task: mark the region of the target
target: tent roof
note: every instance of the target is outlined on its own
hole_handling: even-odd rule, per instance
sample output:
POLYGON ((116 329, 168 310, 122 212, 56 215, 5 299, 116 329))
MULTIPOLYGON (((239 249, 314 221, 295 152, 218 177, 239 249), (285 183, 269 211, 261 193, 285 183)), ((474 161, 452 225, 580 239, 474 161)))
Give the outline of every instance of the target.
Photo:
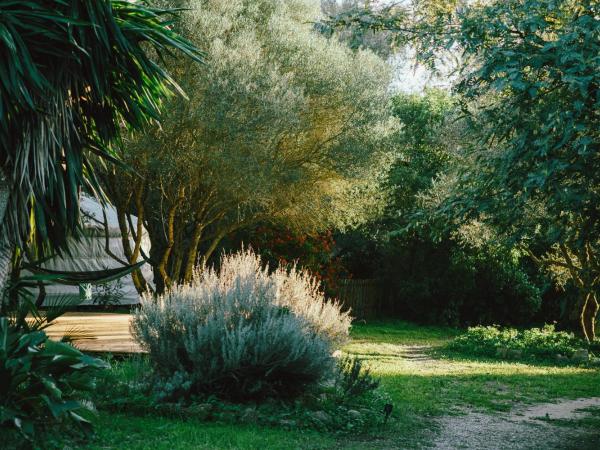
MULTIPOLYGON (((80 207, 84 216, 84 222, 86 227, 93 228, 103 227, 104 220, 103 215, 103 207, 99 201, 95 199, 84 195, 81 198, 80 203, 80 207)), ((120 233, 116 208, 112 205, 108 204, 104 208, 106 214, 108 225, 108 230, 110 234, 116 233, 120 233)), ((132 215, 131 219, 134 226, 137 226, 137 217, 132 215)))

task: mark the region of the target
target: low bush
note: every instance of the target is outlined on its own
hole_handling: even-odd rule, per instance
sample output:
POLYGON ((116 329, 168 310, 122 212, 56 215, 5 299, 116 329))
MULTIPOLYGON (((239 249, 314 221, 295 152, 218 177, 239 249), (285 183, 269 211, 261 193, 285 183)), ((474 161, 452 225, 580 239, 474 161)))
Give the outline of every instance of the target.
POLYGON ((331 355, 335 347, 347 339, 351 320, 347 313, 342 313, 339 304, 326 301, 316 280, 308 273, 295 268, 280 268, 272 272, 262 267, 260 259, 249 250, 223 257, 219 270, 206 268, 197 272, 189 285, 177 285, 158 298, 145 297, 132 322, 133 334, 147 352, 158 379, 155 384, 161 398, 171 401, 209 395, 238 400, 261 399, 268 397, 293 397, 331 376, 334 363, 331 355))
POLYGON ((151 368, 149 360, 143 355, 111 363, 111 370, 104 372, 95 395, 95 402, 104 410, 127 414, 161 416, 185 420, 195 420, 233 424, 246 423, 298 429, 310 429, 339 433, 368 431, 383 423, 383 406, 391 400, 377 389, 378 382, 373 379, 360 360, 352 358, 343 358, 338 361, 336 383, 318 386, 292 400, 271 399, 255 404, 236 403, 211 396, 196 398, 191 402, 169 400, 162 394, 163 388, 156 389, 155 381, 149 375, 151 368))
POLYGON ((345 356, 338 361, 338 376, 336 386, 343 397, 354 397, 362 395, 375 390, 379 385, 380 382, 371 375, 370 368, 363 366, 363 362, 360 358, 345 356))
POLYGON ((89 425, 94 411, 93 406, 86 398, 94 388, 95 377, 100 369, 107 367, 105 362, 82 353, 67 343, 51 341, 42 330, 20 327, 6 317, 0 317, 0 435, 7 436, 15 431, 21 434, 21 440, 34 441, 40 432, 56 429, 56 425, 65 424, 69 422, 85 426, 89 425))
POLYGON ((588 347, 586 343, 572 334, 562 331, 556 331, 553 325, 545 325, 544 327, 519 330, 512 328, 501 328, 497 326, 484 326, 470 327, 466 333, 458 337, 446 346, 447 350, 454 351, 465 354, 478 356, 523 359, 532 358, 549 359, 566 358, 571 357, 577 352, 588 347))
POLYGON ((125 296, 123 290, 124 287, 121 279, 117 279, 117 280, 110 282, 98 284, 92 286, 92 304, 108 308, 120 305, 125 296))

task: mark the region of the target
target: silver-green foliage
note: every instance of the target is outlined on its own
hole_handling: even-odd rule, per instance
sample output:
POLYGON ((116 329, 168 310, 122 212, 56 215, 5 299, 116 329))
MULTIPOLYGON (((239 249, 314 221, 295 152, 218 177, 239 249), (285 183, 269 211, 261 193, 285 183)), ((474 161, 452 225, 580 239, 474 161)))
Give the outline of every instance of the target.
POLYGON ((222 239, 237 230, 268 222, 307 232, 357 226, 380 212, 386 199, 383 183, 394 147, 391 139, 398 127, 388 109, 390 72, 385 62, 369 51, 352 52, 346 45, 315 32, 312 24, 320 17, 318 0, 165 0, 161 5, 185 9, 176 25, 183 35, 200 48, 206 49, 207 66, 199 66, 180 58, 166 58, 168 69, 189 96, 189 100, 174 98, 166 103, 160 126, 151 127, 127 141, 123 149, 125 161, 136 171, 110 173, 105 186, 120 211, 127 212, 127 204, 139 198, 138 215, 142 211, 155 252, 167 249, 152 260, 165 262, 156 272, 169 285, 172 281, 189 281, 194 263, 209 258, 222 239), (169 226, 173 229, 174 245, 163 244, 169 226))
POLYGON ((196 272, 190 284, 176 285, 158 298, 145 297, 133 319, 132 328, 135 337, 148 352, 158 377, 165 381, 183 378, 186 383, 178 383, 177 396, 188 396, 192 394, 211 394, 238 399, 293 395, 331 375, 333 364, 331 354, 334 348, 347 338, 351 320, 348 314, 342 312, 339 304, 326 301, 313 278, 302 270, 281 268, 272 272, 262 267, 260 260, 251 250, 223 257, 219 270, 208 268, 196 272))

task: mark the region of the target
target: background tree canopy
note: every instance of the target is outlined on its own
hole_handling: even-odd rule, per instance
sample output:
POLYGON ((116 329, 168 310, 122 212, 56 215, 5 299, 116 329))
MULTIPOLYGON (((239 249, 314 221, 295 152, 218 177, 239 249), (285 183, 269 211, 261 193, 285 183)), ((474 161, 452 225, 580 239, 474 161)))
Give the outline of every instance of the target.
POLYGON ((378 8, 370 4, 343 12, 325 23, 330 30, 359 28, 392 33, 395 45, 409 45, 422 50, 417 58, 435 68, 436 58, 448 51, 458 55, 459 82, 455 86, 454 93, 461 104, 468 140, 455 163, 446 167, 427 194, 422 196, 421 207, 411 217, 412 226, 422 227, 428 223, 439 224, 431 231, 438 237, 459 227, 470 242, 495 241, 529 256, 563 284, 568 281, 578 288, 580 296, 574 308, 579 316, 581 335, 593 340, 598 303, 596 298, 600 274, 598 262, 598 167, 599 37, 598 1, 511 0, 469 3, 459 1, 437 2, 417 2, 378 8))
POLYGON ((482 8, 469 10, 460 15, 462 33, 454 39, 464 51, 467 61, 474 61, 463 68, 462 80, 458 87, 472 122, 472 131, 481 144, 474 151, 474 166, 461 173, 453 193, 442 205, 443 213, 462 214, 489 223, 524 247, 536 262, 548 268, 562 280, 571 279, 581 293, 577 309, 580 314, 582 334, 591 341, 595 335, 595 319, 598 309, 596 291, 600 278, 597 256, 599 248, 599 171, 600 39, 600 25, 597 2, 559 2, 547 0, 499 2, 482 8), (541 250, 542 256, 535 256, 535 250, 541 250))
POLYGON ((458 100, 446 91, 430 90, 422 94, 396 94, 390 107, 401 124, 401 131, 395 136, 398 156, 389 173, 387 181, 390 198, 383 215, 358 229, 337 235, 336 240, 342 263, 357 278, 379 278, 386 287, 389 303, 386 307, 387 313, 419 321, 457 325, 486 323, 525 324, 535 320, 541 302, 540 291, 520 261, 494 232, 483 224, 440 217, 430 211, 431 205, 442 191, 449 173, 463 165, 466 150, 470 145, 468 127, 464 120, 459 120, 460 114, 458 100))

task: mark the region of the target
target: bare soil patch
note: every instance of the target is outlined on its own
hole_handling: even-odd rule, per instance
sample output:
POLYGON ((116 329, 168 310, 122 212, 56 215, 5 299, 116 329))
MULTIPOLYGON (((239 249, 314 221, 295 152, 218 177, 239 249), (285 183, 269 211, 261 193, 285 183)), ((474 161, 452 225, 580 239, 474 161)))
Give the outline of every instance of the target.
POLYGON ((528 450, 539 449, 567 449, 590 450, 600 448, 600 430, 583 429, 578 427, 565 427, 552 422, 552 420, 581 420, 589 414, 588 408, 600 408, 600 397, 565 400, 557 402, 518 407, 507 413, 498 413, 468 412, 464 415, 446 416, 438 421, 439 431, 431 449, 479 449, 483 450, 510 449, 528 450))

